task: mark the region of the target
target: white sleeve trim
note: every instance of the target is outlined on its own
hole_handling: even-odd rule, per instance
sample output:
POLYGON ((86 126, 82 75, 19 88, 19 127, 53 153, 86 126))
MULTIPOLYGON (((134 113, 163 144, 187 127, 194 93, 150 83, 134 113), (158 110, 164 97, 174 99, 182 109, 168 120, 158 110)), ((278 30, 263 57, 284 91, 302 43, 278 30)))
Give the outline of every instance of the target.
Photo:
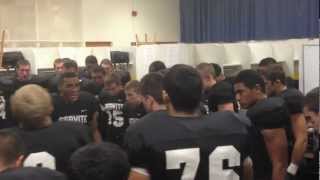
POLYGON ((138 173, 149 177, 150 175, 146 169, 137 167, 133 167, 132 169, 131 167, 131 170, 138 173))

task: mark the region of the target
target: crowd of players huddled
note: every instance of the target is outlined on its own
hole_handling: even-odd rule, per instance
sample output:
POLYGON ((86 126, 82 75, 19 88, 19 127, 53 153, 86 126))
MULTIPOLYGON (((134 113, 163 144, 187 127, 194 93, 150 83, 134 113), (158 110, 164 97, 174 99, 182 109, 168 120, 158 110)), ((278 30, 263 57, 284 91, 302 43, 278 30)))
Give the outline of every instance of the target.
POLYGON ((88 56, 85 61, 86 67, 80 71, 76 61, 67 58, 54 60, 54 75, 32 75, 30 64, 27 60, 21 60, 17 63, 15 75, 0 77, 0 180, 123 180, 289 180, 314 180, 319 178, 319 86, 304 95, 298 90, 289 86, 288 79, 281 65, 271 58, 262 59, 257 70, 243 70, 233 77, 225 78, 219 64, 202 63, 194 67, 181 64, 168 68, 160 61, 153 62, 149 67, 149 73, 139 81, 131 79, 129 71, 116 71, 110 60, 104 58, 99 65, 95 56, 88 56))

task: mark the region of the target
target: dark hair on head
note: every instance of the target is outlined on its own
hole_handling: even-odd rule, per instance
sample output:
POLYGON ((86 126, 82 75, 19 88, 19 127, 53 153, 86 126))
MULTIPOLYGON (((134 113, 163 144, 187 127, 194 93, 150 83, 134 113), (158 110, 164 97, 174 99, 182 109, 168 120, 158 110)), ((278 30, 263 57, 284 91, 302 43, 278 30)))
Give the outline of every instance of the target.
POLYGON ((274 58, 270 57, 268 57, 263 59, 259 62, 258 66, 267 66, 272 64, 276 64, 277 62, 274 58))
POLYGON ((262 92, 265 93, 265 83, 261 75, 257 72, 253 70, 243 70, 237 75, 234 81, 235 85, 237 83, 242 83, 247 87, 250 89, 256 88, 258 84, 259 85, 261 89, 262 92))
POLYGON ((166 69, 166 64, 165 66, 164 62, 160 61, 155 61, 151 63, 149 67, 149 73, 153 72, 157 72, 163 69, 166 69))
POLYGON ((102 143, 98 144, 90 144, 83 147, 74 152, 71 158, 71 165, 72 175, 74 179, 81 180, 127 180, 129 175, 130 167, 127 155, 119 146, 114 144, 108 143, 102 143))
POLYGON ((209 74, 214 78, 218 77, 217 76, 217 75, 213 66, 211 65, 213 64, 205 63, 201 63, 197 65, 196 68, 199 72, 207 74, 209 74))
POLYGON ((220 65, 216 63, 211 63, 212 67, 213 66, 215 73, 216 76, 220 76, 222 72, 222 69, 220 65))
POLYGON ((163 77, 161 74, 157 73, 149 73, 142 78, 140 82, 141 84, 141 93, 143 96, 147 96, 148 95, 154 98, 157 103, 162 104, 164 103, 162 98, 163 84, 163 77))
POLYGON ((108 59, 104 59, 100 62, 100 66, 103 64, 108 64, 112 66, 113 65, 111 61, 108 59))
POLYGON ((317 87, 313 89, 306 94, 304 101, 304 106, 305 106, 311 111, 316 112, 314 113, 319 113, 319 106, 320 92, 320 88, 318 87, 317 87))
POLYGON ((64 79, 69 78, 76 78, 79 76, 75 73, 71 72, 67 72, 62 74, 61 75, 59 78, 58 85, 60 86, 64 83, 64 79))
POLYGON ((281 65, 279 64, 275 64, 268 66, 265 77, 267 78, 265 79, 272 81, 270 82, 274 82, 278 80, 283 84, 285 85, 286 83, 286 76, 284 71, 281 65))
POLYGON ((104 84, 106 85, 110 85, 114 83, 117 85, 122 85, 121 78, 120 74, 116 72, 113 72, 112 74, 105 77, 104 84))
POLYGON ((209 91, 208 105, 210 110, 210 111, 214 111, 214 112, 218 110, 218 105, 224 104, 227 103, 232 103, 236 104, 235 94, 234 93, 232 84, 222 81, 213 86, 209 91))
POLYGON ((157 72, 158 73, 164 77, 169 70, 170 69, 165 68, 167 69, 163 69, 157 72))
POLYGON ((96 64, 97 65, 98 64, 98 60, 97 60, 96 56, 92 55, 90 55, 86 57, 85 62, 86 65, 91 64, 96 64))
POLYGON ((114 73, 118 74, 119 78, 120 76, 121 83, 124 87, 125 86, 127 82, 128 83, 131 79, 131 76, 129 72, 127 71, 117 71, 114 73))
POLYGON ((176 111, 190 112, 194 112, 199 106, 200 101, 202 96, 202 83, 201 78, 197 70, 192 67, 187 65, 183 65, 179 64, 180 65, 176 65, 169 69, 169 72, 165 75, 164 80, 164 88, 170 98, 171 102, 174 107, 176 111))
POLYGON ((67 58, 63 58, 64 65, 63 63, 64 68, 68 69, 71 68, 76 68, 77 70, 78 67, 77 62, 74 60, 67 58))
POLYGON ((23 66, 28 65, 30 66, 30 62, 28 60, 24 59, 20 59, 17 61, 16 68, 17 69, 21 67, 19 66, 23 66))
POLYGON ((25 149, 24 144, 20 136, 19 136, 14 132, 11 130, 7 129, 3 129, 1 130, 0 131, 0 160, 1 164, 6 165, 10 165, 16 161, 19 157, 19 156, 24 155, 25 149))
POLYGON ((105 75, 105 72, 103 68, 99 66, 95 66, 92 71, 91 73, 103 73, 101 74, 105 75))

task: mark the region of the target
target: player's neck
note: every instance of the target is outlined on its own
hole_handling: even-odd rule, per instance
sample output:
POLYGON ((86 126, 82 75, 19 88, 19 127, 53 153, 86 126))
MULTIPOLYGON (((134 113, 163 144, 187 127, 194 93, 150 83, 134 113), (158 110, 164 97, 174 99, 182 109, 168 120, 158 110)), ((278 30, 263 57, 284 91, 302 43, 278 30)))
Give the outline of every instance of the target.
POLYGON ((267 95, 263 93, 259 93, 261 94, 257 95, 257 102, 261 101, 267 98, 267 95))
POLYGON ((177 111, 172 107, 174 106, 170 105, 168 107, 168 113, 170 116, 177 117, 198 117, 199 115, 198 111, 196 111, 196 110, 192 112, 177 111))
POLYGON ((11 170, 9 169, 13 169, 16 167, 13 165, 3 165, 1 162, 0 164, 0 173, 6 171, 11 170))

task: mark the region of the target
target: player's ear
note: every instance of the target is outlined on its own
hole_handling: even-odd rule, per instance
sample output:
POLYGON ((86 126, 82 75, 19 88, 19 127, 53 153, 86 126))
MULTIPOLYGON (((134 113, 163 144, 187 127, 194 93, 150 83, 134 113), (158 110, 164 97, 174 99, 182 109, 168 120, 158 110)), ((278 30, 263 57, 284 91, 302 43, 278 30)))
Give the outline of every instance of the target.
POLYGON ((22 167, 23 166, 24 156, 25 155, 20 155, 16 161, 15 163, 15 167, 18 168, 22 167))
POLYGON ((167 92, 164 90, 162 92, 162 97, 164 104, 169 104, 170 102, 170 97, 169 97, 167 92))

